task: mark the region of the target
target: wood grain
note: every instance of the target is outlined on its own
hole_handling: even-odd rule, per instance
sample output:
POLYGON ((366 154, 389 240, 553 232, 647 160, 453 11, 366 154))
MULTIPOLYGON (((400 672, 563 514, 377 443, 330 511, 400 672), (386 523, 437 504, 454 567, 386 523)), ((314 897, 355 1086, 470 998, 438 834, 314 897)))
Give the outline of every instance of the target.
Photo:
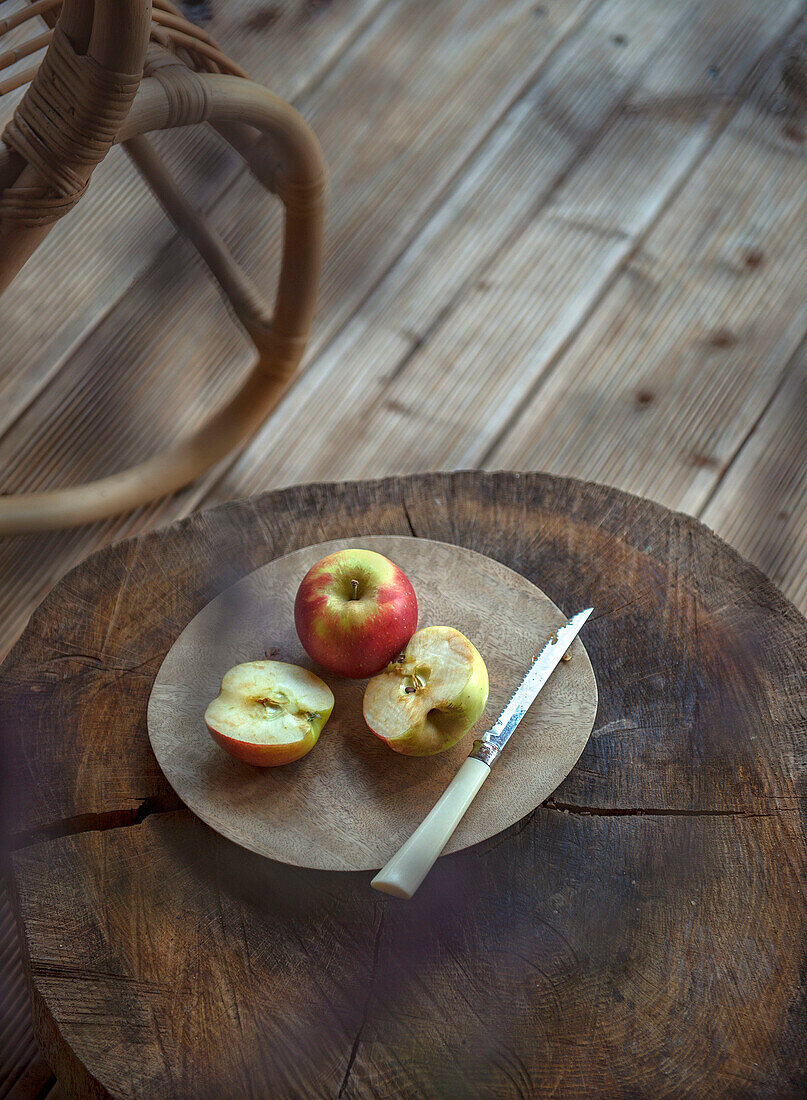
MULTIPOLYGON (((435 465, 467 462, 468 445, 486 440, 486 421, 496 422, 486 390, 501 365, 496 344, 474 362, 465 404, 470 416, 475 392, 481 393, 482 427, 449 423, 429 412, 434 424, 419 421, 414 443, 406 432, 410 392, 401 408, 366 409, 384 380, 412 345, 406 338, 402 346, 395 321, 427 347, 433 319, 446 307, 455 285, 483 267, 499 235, 506 239, 534 198, 533 171, 547 188, 558 177, 561 197, 565 174, 578 148, 581 162, 570 180, 569 216, 595 217, 601 200, 631 222, 637 210, 652 218, 688 160, 709 138, 709 121, 717 110, 708 63, 717 59, 730 89, 782 27, 791 9, 778 9, 777 22, 755 2, 733 15, 728 36, 724 11, 700 6, 692 28, 685 12, 671 28, 669 4, 644 16, 636 7, 605 13, 590 34, 585 24, 541 77, 493 145, 489 170, 471 168, 446 209, 448 218, 434 239, 426 230, 394 271, 369 314, 363 314, 313 366, 301 387, 266 426, 249 458, 213 497, 306 478, 362 475, 429 464, 425 445, 456 440, 462 450, 432 459, 435 465), (637 74, 657 72, 655 88, 673 102, 696 103, 705 96, 706 115, 683 113, 661 123, 656 116, 616 109, 637 74), (363 425, 377 415, 392 419, 396 439, 403 432, 399 456, 381 457, 363 425), (586 190, 586 151, 611 114, 616 128, 602 144, 590 190, 586 190), (567 75, 581 90, 566 128, 564 114, 554 123, 567 75), (637 25, 638 54, 607 32, 637 25), (356 363, 359 392, 347 384, 341 368, 344 362, 356 363), (482 208, 492 229, 475 250, 482 208), (355 445, 345 446, 344 400, 355 445), (318 432, 309 431, 312 401, 317 409, 318 432), (472 265, 467 271, 453 262, 467 255, 472 265), (667 33, 653 39, 654 19, 667 33), (511 147, 524 149, 514 161, 507 154, 511 147), (339 411, 333 423, 328 420, 331 407, 339 411), (652 50, 649 64, 640 49, 652 50), (549 160, 542 177, 544 149, 549 160)), ((166 356, 198 354, 199 377, 183 376, 183 423, 192 429, 213 401, 223 399, 247 354, 222 314, 212 290, 192 308, 172 297, 183 278, 176 270, 131 297, 131 321, 98 331, 103 346, 88 347, 75 372, 9 436, 1 455, 13 489, 71 481, 108 469, 113 451, 123 463, 161 444, 174 433, 175 375, 164 370, 166 356), (136 355, 145 357, 138 389, 128 397, 108 365, 136 355), (141 318, 152 315, 155 297, 165 301, 165 321, 144 329, 141 318), (199 324, 199 313, 210 306, 210 328, 199 324), (59 425, 60 446, 54 447, 53 426, 59 425)), ((3 546, 3 605, 10 638, 18 632, 34 603, 70 563, 109 539, 176 516, 198 505, 208 482, 196 490, 116 523, 50 539, 13 541, 3 546)), ((575 327, 574 310, 562 307, 568 285, 581 285, 596 294, 627 242, 603 239, 580 230, 580 246, 555 273, 560 328, 548 331, 548 352, 575 327)), ((422 367, 438 378, 457 353, 452 344, 435 360, 423 348, 422 367)), ((329 119, 320 111, 317 124, 332 160, 345 145, 328 140, 329 119)), ((512 388, 516 393, 542 364, 522 363, 512 388)), ((549 221, 546 248, 554 256, 564 253, 549 221)), ((339 200, 332 185, 331 232, 339 215, 339 200)), ((579 232, 560 223, 561 231, 574 242, 579 232)), ((329 325, 321 315, 315 342, 329 325)), ((539 325, 544 312, 530 310, 539 325)))
MULTIPOLYGON (((464 0, 454 0, 429 7, 392 0, 324 78, 294 103, 321 138, 331 173, 333 195, 347 207, 330 232, 330 265, 339 269, 349 263, 357 301, 401 247, 399 234, 419 219, 445 184, 444 177, 457 169, 555 45, 581 19, 594 0, 561 0, 543 20, 535 18, 533 3, 479 0, 471 16, 464 0), (435 61, 459 33, 463 40, 462 65, 442 66, 435 61), (461 103, 457 97, 460 87, 468 94, 461 103), (434 143, 439 150, 438 163, 433 160, 434 143), (420 127, 419 141, 410 140, 420 127), (333 228, 341 222, 343 235, 333 228)), ((124 236, 109 231, 102 243, 92 233, 82 247, 84 262, 115 294, 103 310, 104 292, 84 275, 68 316, 73 323, 81 302, 92 303, 93 318, 84 318, 71 346, 87 364, 76 337, 87 337, 86 353, 92 356, 100 335, 136 328, 130 340, 147 341, 151 329, 168 329, 185 344, 185 362, 195 362, 181 318, 189 311, 198 320, 230 328, 227 312, 210 291, 209 280, 187 243, 177 239, 155 207, 148 222, 142 217, 146 191, 129 167, 124 186, 99 178, 95 187, 115 209, 119 203, 127 217, 106 217, 124 236), (153 313, 145 331, 137 291, 145 283, 153 299, 156 286, 170 287, 186 304, 171 303, 168 325, 153 313), (129 253, 145 249, 150 262, 114 263, 120 249, 129 253), (136 292, 108 316, 109 307, 131 289, 136 292), (103 246, 104 254, 96 259, 93 248, 103 246)), ((212 202, 236 178, 232 158, 212 155, 210 140, 196 157, 169 138, 156 147, 170 146, 169 166, 185 165, 178 182, 198 202, 211 208, 228 244, 263 284, 271 281, 271 259, 279 250, 280 221, 253 181, 238 176, 229 200, 212 202), (193 191, 187 177, 193 172, 207 183, 193 191)), ((296 22, 292 19, 271 50, 249 74, 284 96, 273 75, 274 50, 283 51, 287 73, 291 55, 295 68, 306 60, 290 50, 296 22)), ((17 416, 36 392, 37 366, 32 362, 19 382, 27 394, 9 393, 9 407, 17 416)), ((55 275, 34 269, 28 278, 51 283, 55 275)), ((337 299, 343 318, 350 312, 350 299, 337 299)), ((132 363, 113 353, 109 362, 124 368, 132 363)), ((327 38, 318 44, 333 59, 327 38)), ((234 354, 226 384, 239 362, 234 354)), ((355 20, 367 15, 366 1, 355 20)), ((247 20, 255 15, 255 6, 247 9, 247 20)), ((303 21, 296 26, 297 35, 306 29, 303 21)), ((14 348, 16 362, 25 350, 14 348)), ((46 380, 55 376, 51 362, 46 380)))
POLYGON ((31 1030, 29 997, 22 966, 19 939, 7 889, 7 876, 4 869, 0 899, 0 1095, 22 1098, 38 1094, 33 1088, 26 1092, 26 1078, 33 1083, 41 1082, 43 1088, 52 1075, 42 1062, 31 1030), (32 1073, 28 1075, 27 1068, 32 1066, 32 1073), (43 1080, 41 1070, 45 1071, 43 1080))
POLYGON ((696 521, 615 490, 546 476, 467 473, 294 489, 224 506, 95 555, 55 587, 2 669, 0 719, 7 765, 3 798, 18 838, 13 869, 40 1039, 69 1094, 129 1096, 342 1096, 431 1095, 799 1096, 805 1088, 805 1026, 801 960, 806 918, 798 886, 805 873, 804 796, 807 624, 764 577, 696 521), (374 896, 363 873, 320 872, 280 866, 234 846, 167 801, 165 782, 144 749, 146 702, 154 675, 181 625, 237 575, 300 544, 369 531, 413 533, 490 554, 542 586, 564 608, 589 598, 600 610, 586 638, 601 681, 599 721, 577 767, 544 806, 498 838, 441 860, 412 903, 374 896))
POLYGON ((800 607, 807 607, 807 432, 807 349, 803 344, 791 362, 776 396, 749 435, 743 447, 701 512, 702 519, 753 561, 800 607))
POLYGON ((704 503, 774 393, 807 328, 805 238, 799 230, 807 217, 807 192, 804 187, 804 148, 789 138, 786 125, 768 109, 769 80, 763 74, 726 131, 628 263, 589 321, 575 335, 575 340, 485 458, 485 464, 545 469, 617 483, 686 511, 696 512, 704 503))
MULTIPOLYGON (((441 200, 449 179, 463 168, 512 101, 550 59, 556 47, 582 23, 591 5, 587 0, 563 0, 540 16, 531 4, 483 0, 469 13, 464 3, 453 0, 424 10, 421 5, 394 4, 368 28, 343 59, 299 105, 322 141, 330 173, 325 273, 312 347, 316 347, 345 320, 441 200), (458 39, 462 41, 461 66, 440 63, 458 39), (426 128, 418 141, 403 140, 419 119, 426 128)), ((188 433, 237 387, 250 360, 248 347, 186 245, 177 244, 143 275, 114 312, 100 322, 53 383, 4 437, 0 449, 4 492, 78 482, 157 451, 175 436, 178 419, 188 433)), ((0 549, 0 604, 11 640, 53 580, 95 546, 188 510, 203 489, 197 487, 193 496, 159 504, 120 521, 88 528, 83 534, 5 541, 0 549)), ((240 179, 230 198, 216 208, 214 219, 239 261, 271 280, 280 226, 249 179, 240 179)))
MULTIPOLYGON (((665 349, 663 326, 647 324, 632 281, 626 289, 636 322, 634 338, 596 387, 592 387, 591 347, 566 367, 562 352, 586 327, 586 320, 682 184, 712 146, 724 120, 725 95, 750 93, 742 84, 764 46, 786 30, 799 5, 776 9, 780 22, 772 23, 756 3, 735 6, 728 36, 723 12, 711 5, 609 4, 561 51, 500 128, 451 201, 366 303, 333 347, 321 355, 206 500, 217 500, 295 481, 397 473, 488 464, 519 469, 546 467, 543 451, 525 456, 506 440, 502 458, 490 448, 532 395, 537 416, 549 419, 540 383, 553 368, 557 392, 565 398, 581 388, 594 404, 620 390, 623 362, 632 351, 644 361, 644 333, 657 334, 659 356, 665 349), (622 22, 631 27, 630 42, 620 46, 607 31, 622 22), (312 439, 301 410, 317 406, 318 431, 312 439), (708 74, 711 65, 720 67, 720 84, 708 74)), ((586 473, 605 481, 619 480, 586 461, 605 431, 585 435, 596 414, 581 415, 580 402, 569 398, 562 409, 576 435, 564 473, 586 473)), ((541 446, 544 434, 528 416, 522 430, 529 446, 541 446)), ((769 209, 794 242, 799 239, 784 206, 769 209)), ((707 206, 718 192, 727 210, 733 197, 700 184, 697 194, 707 206)), ((691 213, 676 206, 666 219, 672 233, 691 213)), ((793 160, 786 178, 795 195, 801 183, 801 167, 793 160)), ((636 461, 647 479, 658 465, 636 461)), ((770 164, 771 179, 778 178, 783 166, 770 164)), ((558 433, 567 426, 553 411, 558 433)), ((792 286, 794 266, 782 273, 792 286)), ((636 488, 624 474, 618 484, 636 488)), ((703 228, 694 221, 692 237, 703 228)))
MULTIPOLYGON (((577 608, 562 612, 531 582, 489 558, 443 543, 400 536, 363 537, 309 546, 268 563, 221 594, 194 617, 170 649, 157 674, 148 703, 149 739, 160 767, 175 792, 198 817, 228 839, 266 857, 302 867, 348 871, 379 869, 412 833, 440 797, 467 756, 474 736, 480 736, 501 712, 540 648, 577 608), (305 653, 295 631, 293 605, 299 583, 310 568, 328 554, 353 546, 374 550, 394 560, 412 582, 418 597, 419 627, 443 624, 461 630, 483 655, 491 682, 488 705, 475 730, 450 750, 426 759, 396 755, 369 732, 361 714, 365 682, 325 674, 305 653), (211 740, 204 724, 204 707, 218 692, 224 671, 241 661, 263 659, 268 649, 274 659, 306 666, 326 680, 337 703, 316 748, 293 766, 257 771, 226 756, 211 740)), ((458 851, 510 827, 540 804, 567 777, 587 742, 596 714, 596 679, 581 639, 572 646, 573 657, 553 674, 496 765, 495 780, 485 785, 448 844, 446 852, 458 851)))

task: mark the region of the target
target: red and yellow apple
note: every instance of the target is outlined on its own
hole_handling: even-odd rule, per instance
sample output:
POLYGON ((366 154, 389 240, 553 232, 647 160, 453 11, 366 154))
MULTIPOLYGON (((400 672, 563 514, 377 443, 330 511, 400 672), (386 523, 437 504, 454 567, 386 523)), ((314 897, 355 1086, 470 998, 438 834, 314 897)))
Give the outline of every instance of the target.
POLYGON ((333 709, 334 697, 327 685, 315 674, 304 668, 283 662, 266 660, 243 663, 231 668, 223 677, 219 695, 209 704, 205 712, 205 723, 214 740, 226 751, 243 762, 261 767, 278 766, 299 759, 313 748, 333 709))
POLYGON ((418 612, 415 591, 403 571, 383 555, 365 549, 345 549, 327 556, 311 568, 302 580, 296 596, 294 611, 296 629, 304 650, 323 668, 346 677, 359 678, 373 676, 386 666, 404 647, 416 629, 418 612))
POLYGON ((418 631, 410 640, 402 656, 369 681, 364 695, 363 712, 369 728, 395 751, 406 755, 425 756, 442 752, 457 743, 477 722, 487 703, 489 684, 486 666, 475 646, 459 630, 444 626, 431 626, 418 631))

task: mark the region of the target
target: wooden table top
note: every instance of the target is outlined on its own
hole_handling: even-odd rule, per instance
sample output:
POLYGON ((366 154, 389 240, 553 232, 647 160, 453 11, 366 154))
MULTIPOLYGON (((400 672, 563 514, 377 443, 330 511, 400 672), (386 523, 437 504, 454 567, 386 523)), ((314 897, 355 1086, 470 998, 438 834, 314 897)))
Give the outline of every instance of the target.
MULTIPOLYGON (((47 590, 86 555, 121 537, 145 531, 218 502, 294 483, 464 467, 536 469, 613 484, 701 518, 765 571, 803 612, 807 609, 807 387, 807 276, 804 71, 797 45, 805 0, 471 0, 338 0, 212 0, 211 32, 253 77, 296 105, 318 132, 331 172, 321 310, 300 379, 251 445, 189 490, 130 516, 71 532, 4 540, 0 548, 0 654, 6 652, 47 590)), ((249 367, 249 351, 189 248, 177 238, 120 148, 102 164, 85 199, 55 230, 0 301, 0 492, 70 484, 119 469, 160 449, 222 402, 249 367)), ((261 285, 272 277, 280 221, 255 184, 203 129, 157 139, 190 199, 206 207, 231 248, 261 285)), ((0 1095, 38 1096, 52 1078, 36 1057, 12 916, 4 887, 0 892, 0 1095)))
POLYGON ((68 1096, 175 1097, 654 1096, 803 1095, 807 1045, 802 959, 807 920, 801 890, 807 865, 803 823, 806 622, 763 575, 696 521, 616 490, 548 476, 469 472, 289 489, 230 504, 99 552, 59 583, 35 614, 0 676, 0 719, 6 740, 8 771, 4 801, 14 842, 12 870, 40 1041, 68 1096), (503 834, 441 860, 411 903, 370 891, 369 874, 304 870, 265 860, 219 837, 180 804, 157 767, 146 731, 146 701, 163 656, 187 621, 222 587, 276 556, 316 541, 369 533, 396 533, 453 542, 496 558, 541 586, 562 609, 595 604, 585 641, 599 680, 599 710, 594 732, 577 766, 551 798, 503 834))

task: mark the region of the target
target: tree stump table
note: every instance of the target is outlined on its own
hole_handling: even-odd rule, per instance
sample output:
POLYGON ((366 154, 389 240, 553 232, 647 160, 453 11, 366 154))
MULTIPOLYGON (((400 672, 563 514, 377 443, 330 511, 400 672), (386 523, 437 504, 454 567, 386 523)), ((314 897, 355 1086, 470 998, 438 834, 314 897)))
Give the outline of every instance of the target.
POLYGON ((44 601, 2 670, 2 730, 11 869, 39 1040, 67 1095, 154 1098, 290 1097, 803 1096, 807 1029, 804 997, 805 881, 804 792, 807 623, 763 576, 696 521, 612 489, 539 475, 459 473, 340 485, 305 486, 233 503, 101 551, 65 577, 44 601), (146 732, 146 701, 162 658, 188 620, 224 587, 276 556, 329 538, 386 533, 415 534, 479 550, 527 576, 565 610, 595 604, 585 641, 599 680, 599 710, 594 732, 576 768, 552 797, 505 833, 441 860, 411 903, 369 890, 369 874, 301 870, 262 859, 217 836, 179 803, 157 767, 146 732))

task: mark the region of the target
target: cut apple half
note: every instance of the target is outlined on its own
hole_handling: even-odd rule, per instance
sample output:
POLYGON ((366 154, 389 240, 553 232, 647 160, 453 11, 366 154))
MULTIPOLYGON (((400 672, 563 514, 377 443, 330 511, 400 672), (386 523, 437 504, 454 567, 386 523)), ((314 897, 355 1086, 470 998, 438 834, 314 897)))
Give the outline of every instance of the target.
POLYGON ((406 755, 423 756, 436 754, 453 746, 475 725, 487 702, 489 688, 488 673, 483 659, 473 644, 459 630, 444 626, 431 626, 414 633, 401 657, 369 681, 364 695, 363 710, 365 720, 372 731, 395 751, 406 755))
POLYGON ((334 697, 327 685, 310 670, 288 663, 268 660, 242 663, 230 669, 223 677, 219 695, 208 705, 204 716, 207 727, 216 743, 233 756, 244 762, 261 767, 276 766, 297 760, 313 748, 333 709, 334 697))

